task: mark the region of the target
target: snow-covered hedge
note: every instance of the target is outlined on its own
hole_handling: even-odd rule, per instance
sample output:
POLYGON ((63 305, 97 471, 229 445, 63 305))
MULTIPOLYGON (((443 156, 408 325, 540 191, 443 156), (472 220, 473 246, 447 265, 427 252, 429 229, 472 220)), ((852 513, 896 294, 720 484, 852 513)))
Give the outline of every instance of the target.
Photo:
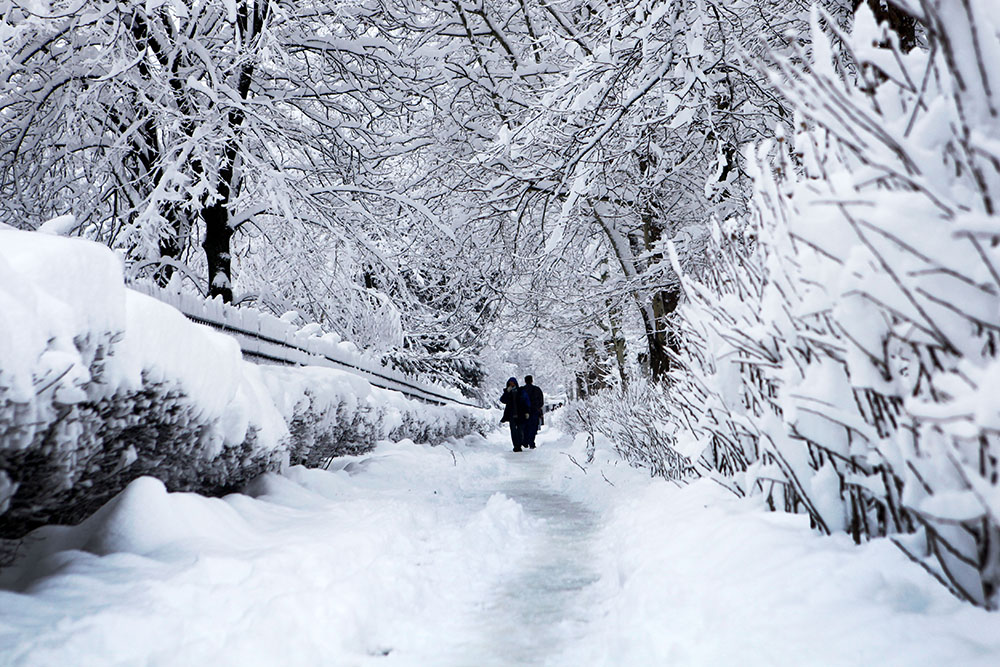
POLYGON ((485 428, 494 421, 490 412, 465 408, 429 406, 372 386, 362 378, 335 369, 264 367, 245 362, 234 339, 187 320, 177 309, 124 287, 120 259, 104 246, 86 241, 0 227, 0 535, 15 536, 40 523, 81 519, 138 475, 155 475, 172 489, 219 492, 236 487, 257 474, 291 463, 317 465, 341 453, 362 450, 387 437, 434 442, 485 428))
POLYGON ((798 108, 797 136, 757 147, 747 156, 755 178, 754 218, 744 237, 737 224, 715 229, 719 262, 699 281, 685 280, 689 303, 683 307, 680 365, 672 374, 672 410, 685 440, 675 443, 702 469, 739 493, 762 493, 774 509, 808 512, 817 527, 827 532, 848 531, 858 540, 885 534, 962 598, 995 609, 1000 601, 1000 229, 1000 68, 1000 7, 988 0, 960 3, 906 2, 925 28, 929 48, 902 53, 862 2, 852 35, 826 34, 836 23, 813 16, 812 58, 775 59, 774 82, 798 108))
POLYGON ((494 429, 499 417, 494 411, 431 405, 407 399, 397 392, 371 386, 364 378, 345 372, 319 367, 298 368, 268 366, 260 368, 265 384, 289 427, 291 435, 288 451, 291 464, 313 467, 325 464, 330 458, 348 453, 359 453, 371 448, 376 441, 385 439, 437 443, 447 438, 460 437, 475 432, 483 434, 494 429))

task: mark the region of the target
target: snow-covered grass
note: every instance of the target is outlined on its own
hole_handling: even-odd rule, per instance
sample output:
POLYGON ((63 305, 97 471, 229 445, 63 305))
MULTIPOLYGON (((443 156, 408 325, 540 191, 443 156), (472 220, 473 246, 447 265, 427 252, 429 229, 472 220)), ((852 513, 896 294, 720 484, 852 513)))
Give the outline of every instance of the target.
POLYGON ((598 435, 593 463, 587 464, 587 436, 570 438, 548 427, 537 450, 513 455, 502 431, 487 440, 475 436, 436 447, 384 442, 368 454, 345 457, 330 471, 293 467, 281 475, 268 473, 251 483, 244 493, 218 498, 166 492, 157 481, 143 477, 82 525, 35 532, 19 564, 0 575, 0 661, 12 665, 89 664, 346 665, 789 665, 995 665, 1000 659, 1000 617, 957 600, 883 539, 855 548, 846 536, 815 537, 803 516, 768 513, 758 500, 740 500, 707 481, 681 488, 623 464, 609 443, 598 435))
POLYGON ((680 488, 667 483, 619 484, 599 541, 600 581, 587 594, 596 606, 591 629, 575 650, 581 664, 680 665, 856 666, 861 665, 995 665, 1000 659, 1000 617, 957 600, 885 538, 857 547, 846 534, 817 538, 806 516, 769 512, 760 503, 739 500, 708 479, 680 488))
POLYGON ((490 412, 473 409, 428 406, 376 387, 349 373, 332 369, 260 367, 244 361, 236 340, 192 322, 174 308, 124 286, 120 259, 98 243, 0 228, 0 536, 13 537, 42 522, 79 520, 140 475, 156 475, 173 490, 223 491, 234 488, 266 470, 276 470, 289 463, 320 464, 341 453, 364 450, 383 437, 436 441, 481 430, 494 420, 490 412))

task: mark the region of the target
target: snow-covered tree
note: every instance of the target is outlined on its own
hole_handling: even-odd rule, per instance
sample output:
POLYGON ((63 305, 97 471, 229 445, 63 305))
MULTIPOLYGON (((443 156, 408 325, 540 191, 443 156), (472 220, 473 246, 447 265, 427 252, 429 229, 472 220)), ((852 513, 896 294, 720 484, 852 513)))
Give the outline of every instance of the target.
MULTIPOLYGON (((520 0, 496 3, 474 1, 437 3, 425 39, 440 46, 441 71, 445 72, 450 140, 461 163, 450 167, 457 183, 479 202, 481 218, 489 220, 515 260, 518 273, 535 275, 536 294, 545 285, 564 285, 558 275, 577 276, 582 268, 575 260, 597 238, 613 261, 612 269, 592 295, 584 295, 593 328, 610 318, 621 321, 622 295, 628 299, 627 310, 638 315, 644 338, 642 355, 651 374, 659 378, 669 366, 671 318, 680 296, 677 278, 664 255, 667 240, 682 248, 688 270, 702 262, 708 220, 739 215, 748 197, 746 174, 739 161, 739 146, 765 137, 773 125, 791 121, 783 103, 746 59, 761 51, 760 35, 777 44, 789 29, 802 30, 809 4, 752 0, 732 3, 629 0, 606 2, 520 0)), ((532 300, 522 300, 522 310, 532 312, 532 300)))
POLYGON ((5 130, 0 147, 0 187, 9 203, 6 221, 27 227, 55 212, 75 212, 82 233, 125 250, 135 273, 154 271, 164 280, 183 265, 203 266, 209 293, 231 300, 233 237, 250 225, 265 233, 275 225, 319 226, 343 237, 364 236, 377 215, 369 212, 368 199, 411 205, 395 188, 384 162, 410 149, 420 138, 407 135, 407 114, 420 102, 419 73, 405 63, 390 2, 361 5, 333 1, 219 0, 192 3, 170 0, 161 2, 54 2, 39 6, 8 2, 0 4, 6 60, 0 104, 5 130), (201 261, 191 256, 199 242, 204 252, 201 261))
POLYGON ((862 2, 850 32, 818 13, 812 19, 811 54, 771 54, 773 82, 798 113, 794 135, 763 143, 748 153, 756 187, 749 228, 724 228, 716 235, 721 260, 703 282, 685 281, 691 304, 682 308, 684 334, 673 409, 689 436, 675 448, 738 493, 762 493, 775 509, 807 512, 821 531, 848 531, 857 539, 886 535, 961 598, 995 609, 1000 591, 1000 510, 997 506, 998 421, 995 388, 1000 305, 1000 229, 996 207, 1000 178, 996 155, 998 74, 988 65, 1000 52, 1000 15, 992 2, 959 2, 896 2, 915 21, 923 49, 906 43, 862 2))
POLYGON ((132 278, 153 277, 162 284, 182 280, 207 295, 256 303, 279 314, 291 308, 373 351, 386 353, 404 366, 447 373, 450 366, 467 366, 487 305, 478 298, 496 278, 488 263, 491 253, 473 228, 465 228, 460 205, 432 168, 448 158, 415 152, 432 144, 440 107, 434 93, 442 81, 434 59, 419 55, 417 35, 409 24, 420 12, 408 3, 391 0, 361 4, 340 1, 214 0, 193 3, 172 0, 161 2, 35 3, 0 2, 0 48, 6 57, 0 100, 0 190, 8 203, 2 221, 27 229, 58 213, 74 213, 78 233, 122 250, 132 278))

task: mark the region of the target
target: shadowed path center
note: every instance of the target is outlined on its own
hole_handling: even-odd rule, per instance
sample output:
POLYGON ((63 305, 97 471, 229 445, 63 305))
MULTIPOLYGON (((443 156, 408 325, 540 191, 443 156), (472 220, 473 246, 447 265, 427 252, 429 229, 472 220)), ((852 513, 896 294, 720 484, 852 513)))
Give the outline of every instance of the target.
POLYGON ((484 602, 476 618, 470 620, 476 626, 454 651, 455 664, 502 665, 551 664, 568 642, 582 634, 586 617, 585 606, 579 602, 580 593, 599 578, 592 564, 592 542, 599 524, 598 515, 585 505, 552 488, 548 480, 562 441, 553 438, 539 437, 539 450, 507 454, 519 463, 516 475, 500 481, 494 490, 517 502, 536 527, 533 545, 515 574, 497 586, 493 596, 484 602))

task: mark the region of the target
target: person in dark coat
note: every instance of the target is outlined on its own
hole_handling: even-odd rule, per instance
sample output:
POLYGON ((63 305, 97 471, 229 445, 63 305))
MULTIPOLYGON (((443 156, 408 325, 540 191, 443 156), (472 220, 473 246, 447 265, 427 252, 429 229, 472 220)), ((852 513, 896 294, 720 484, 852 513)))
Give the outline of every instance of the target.
POLYGON ((508 379, 503 395, 499 399, 505 406, 504 413, 500 423, 510 423, 511 438, 514 452, 520 452, 524 443, 524 427, 529 415, 529 410, 525 400, 525 396, 518 384, 516 378, 512 377, 508 379))
POLYGON ((531 449, 536 448, 535 439, 540 426, 544 421, 543 413, 544 407, 544 399, 542 390, 533 383, 533 378, 530 374, 524 377, 525 384, 523 390, 527 405, 528 411, 528 417, 524 425, 524 446, 531 449))

